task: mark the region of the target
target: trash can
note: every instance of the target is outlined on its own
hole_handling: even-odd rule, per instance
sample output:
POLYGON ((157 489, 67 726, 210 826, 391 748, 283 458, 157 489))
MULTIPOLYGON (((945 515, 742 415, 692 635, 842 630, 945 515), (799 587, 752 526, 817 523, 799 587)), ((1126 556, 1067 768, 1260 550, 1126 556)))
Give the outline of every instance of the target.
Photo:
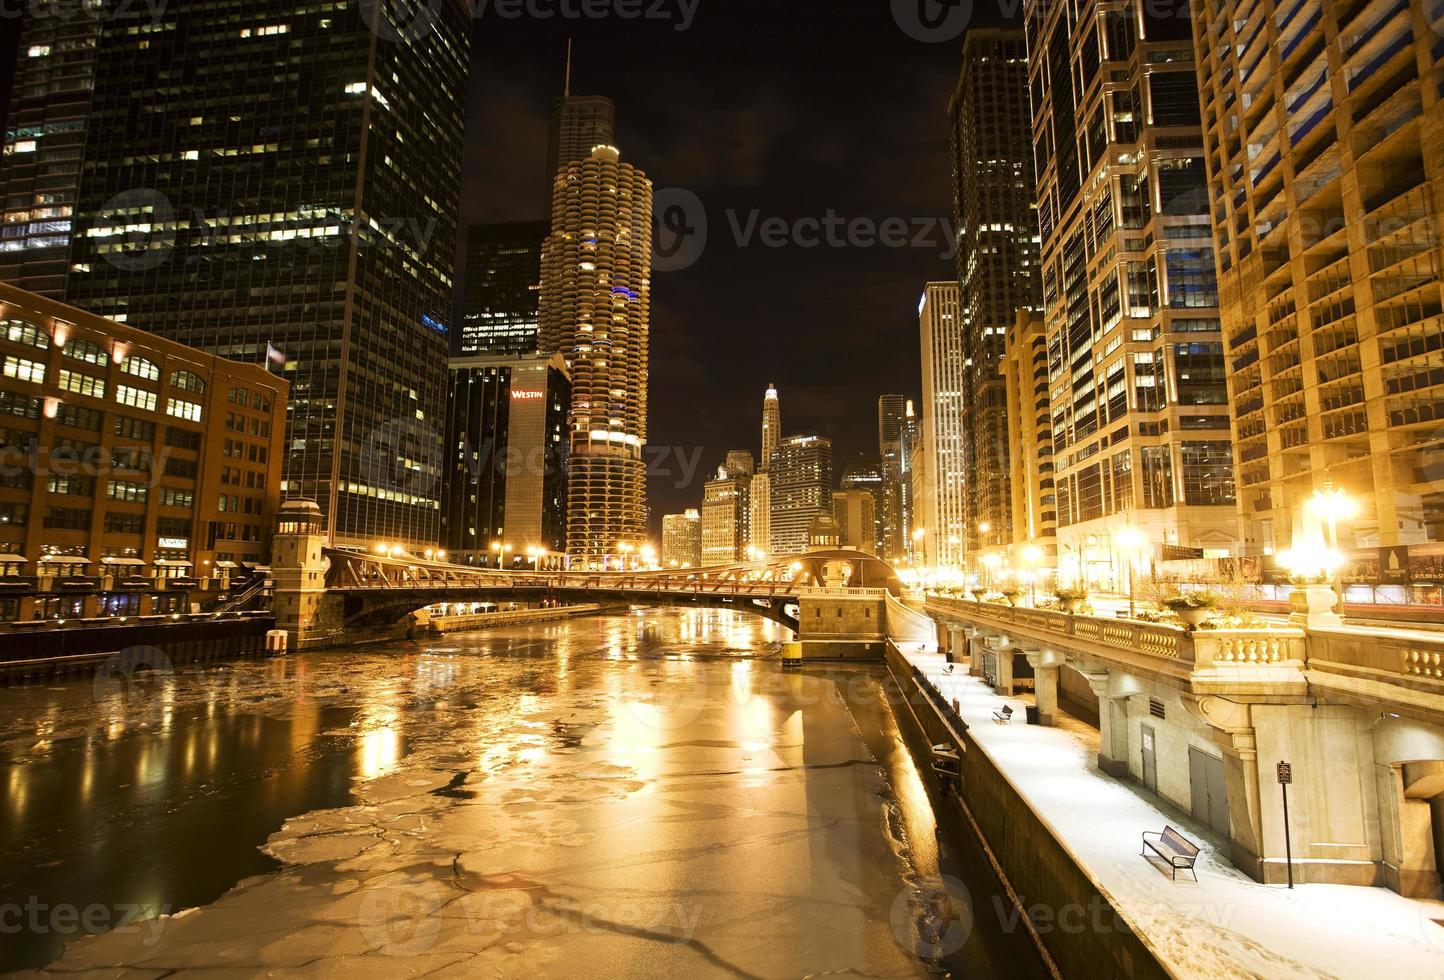
POLYGON ((271 654, 283 654, 287 652, 288 642, 288 632, 284 630, 269 630, 266 635, 266 651, 271 654))
POLYGON ((798 642, 784 642, 782 646, 782 665, 784 669, 795 669, 800 668, 802 661, 802 644, 798 642))
POLYGON ((1026 718, 1027 725, 1036 725, 1040 724, 1038 706, 1030 704, 1025 706, 1026 718))

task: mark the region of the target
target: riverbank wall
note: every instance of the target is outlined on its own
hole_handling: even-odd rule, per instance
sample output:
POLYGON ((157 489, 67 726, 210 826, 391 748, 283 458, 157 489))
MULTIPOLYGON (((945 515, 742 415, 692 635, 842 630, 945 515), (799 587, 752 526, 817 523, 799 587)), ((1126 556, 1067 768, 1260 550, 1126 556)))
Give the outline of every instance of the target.
POLYGON ((475 631, 498 627, 559 620, 613 611, 625 611, 627 606, 605 606, 597 604, 587 604, 534 609, 523 609, 440 617, 432 616, 426 626, 432 635, 475 631))
POLYGON ((20 683, 101 672, 128 676, 139 671, 166 673, 192 663, 266 655, 266 633, 276 627, 274 617, 268 614, 231 614, 221 617, 143 617, 133 622, 108 621, 80 624, 27 623, 5 629, 0 640, 0 683, 20 683))
POLYGON ((895 646, 889 643, 886 664, 900 696, 896 712, 900 729, 932 798, 941 831, 981 846, 1004 888, 1011 908, 997 908, 981 900, 974 902, 973 915, 1001 915, 1025 930, 1054 975, 1069 978, 1159 980, 1172 976, 1122 918, 1069 851, 1031 807, 983 747, 969 733, 968 727, 895 646), (940 761, 934 746, 945 749, 941 768, 957 770, 957 777, 940 774, 934 763, 940 761))

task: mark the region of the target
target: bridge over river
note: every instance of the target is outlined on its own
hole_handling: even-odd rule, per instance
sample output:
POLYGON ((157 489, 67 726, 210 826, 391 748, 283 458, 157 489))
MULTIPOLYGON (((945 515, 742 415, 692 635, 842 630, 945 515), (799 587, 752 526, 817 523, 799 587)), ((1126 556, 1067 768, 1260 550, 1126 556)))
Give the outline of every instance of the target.
POLYGON ((515 571, 474 567, 408 557, 392 557, 330 547, 314 504, 294 500, 285 506, 274 542, 274 605, 278 627, 288 631, 293 649, 389 640, 406 633, 412 612, 441 603, 588 603, 731 609, 764 617, 789 628, 801 644, 804 659, 882 660, 887 641, 916 648, 936 648, 937 632, 930 618, 903 603, 901 582, 889 564, 856 550, 823 550, 779 560, 690 569, 616 572, 574 571, 515 571))

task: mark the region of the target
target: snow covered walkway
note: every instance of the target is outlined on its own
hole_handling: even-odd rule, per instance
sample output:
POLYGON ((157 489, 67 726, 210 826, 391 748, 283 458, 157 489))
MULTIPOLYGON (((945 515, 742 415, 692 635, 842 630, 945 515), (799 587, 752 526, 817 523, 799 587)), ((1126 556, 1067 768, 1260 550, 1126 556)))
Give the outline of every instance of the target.
POLYGON ((1102 774, 1078 737, 1060 729, 1025 725, 1020 707, 1024 699, 1003 699, 959 664, 954 674, 944 673, 945 659, 937 655, 906 655, 949 701, 956 701, 974 739, 1097 884, 1101 892, 1168 969, 1180 977, 1257 976, 1271 978, 1337 977, 1444 978, 1444 902, 1410 900, 1383 888, 1320 884, 1265 887, 1235 869, 1220 841, 1182 813, 1153 804, 1141 789, 1102 774), (1139 854, 1142 831, 1161 831, 1167 823, 1203 847, 1196 866, 1197 884, 1184 871, 1175 883, 1164 869, 1139 854), (992 713, 1005 702, 1018 710, 1012 725, 995 724, 992 713))

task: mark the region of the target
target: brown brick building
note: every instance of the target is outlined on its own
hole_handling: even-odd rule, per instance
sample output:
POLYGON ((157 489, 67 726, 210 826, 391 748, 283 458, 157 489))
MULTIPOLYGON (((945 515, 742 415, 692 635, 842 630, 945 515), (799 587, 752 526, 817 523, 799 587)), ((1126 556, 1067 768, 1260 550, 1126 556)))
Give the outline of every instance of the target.
POLYGON ((0 283, 0 577, 0 620, 181 611, 187 590, 207 580, 228 579, 237 568, 268 562, 271 531, 280 494, 287 383, 264 367, 221 359, 0 283))

